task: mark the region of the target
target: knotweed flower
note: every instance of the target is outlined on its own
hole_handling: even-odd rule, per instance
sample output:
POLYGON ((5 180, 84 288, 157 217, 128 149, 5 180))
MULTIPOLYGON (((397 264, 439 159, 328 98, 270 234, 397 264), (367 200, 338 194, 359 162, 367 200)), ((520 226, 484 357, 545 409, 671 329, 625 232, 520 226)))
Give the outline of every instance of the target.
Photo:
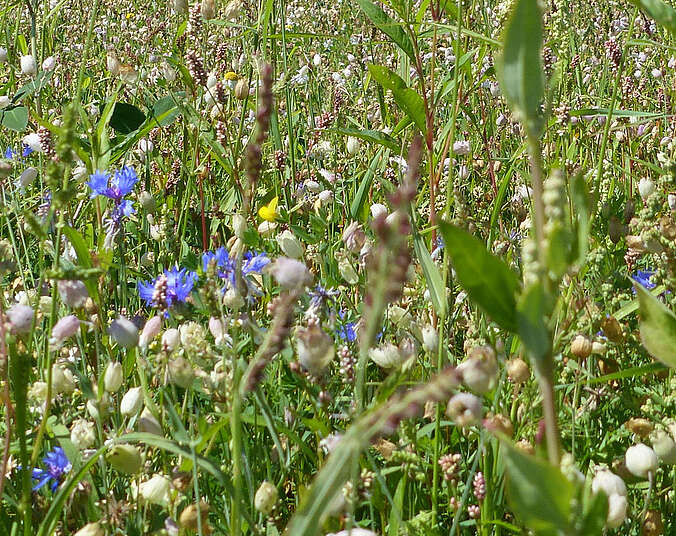
POLYGON ((47 469, 42 469, 34 468, 32 474, 33 480, 37 480, 37 484, 32 488, 34 492, 51 482, 50 487, 53 493, 58 486, 64 474, 70 471, 72 466, 66 455, 61 447, 55 447, 52 451, 48 452, 43 461, 47 469))
POLYGON ((119 230, 120 224, 123 217, 128 217, 135 212, 132 201, 123 198, 131 193, 138 180, 138 178, 133 168, 125 166, 119 170, 115 171, 112 177, 108 173, 98 170, 94 174, 90 175, 90 181, 86 183, 92 190, 90 197, 92 199, 100 195, 108 198, 114 200, 114 207, 105 223, 106 233, 106 246, 110 247, 119 230))
POLYGON ((168 316, 168 310, 174 306, 177 302, 185 302, 192 291, 198 277, 195 272, 175 267, 169 270, 166 270, 154 280, 139 282, 138 287, 139 294, 149 307, 155 307, 165 312, 165 316, 168 316))

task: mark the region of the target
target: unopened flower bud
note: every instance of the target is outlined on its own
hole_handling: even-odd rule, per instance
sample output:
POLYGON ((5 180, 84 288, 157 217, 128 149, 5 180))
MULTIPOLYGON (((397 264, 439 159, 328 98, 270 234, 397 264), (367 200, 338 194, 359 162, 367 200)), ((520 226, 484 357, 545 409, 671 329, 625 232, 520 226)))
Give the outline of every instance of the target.
POLYGON ((159 333, 161 329, 162 323, 162 317, 158 315, 149 319, 146 323, 139 338, 139 344, 142 348, 146 348, 149 344, 159 333))
POLYGON ((123 316, 119 317, 111 323, 107 331, 109 336, 116 341, 119 346, 123 348, 132 348, 136 346, 139 340, 138 329, 135 324, 123 316))
POLYGON ((342 256, 338 261, 338 268, 342 278, 350 285, 356 285, 359 281, 359 277, 357 272, 351 262, 346 256, 342 256))
POLYGON ((307 286, 312 282, 313 277, 307 268, 304 263, 287 257, 279 257, 272 265, 271 270, 272 274, 281 286, 290 289, 307 286))
POLYGON ((660 461, 668 465, 672 465, 676 464, 676 443, 670 433, 663 430, 659 429, 653 433, 651 438, 653 449, 660 461))
POLYGON ((20 57, 20 63, 21 71, 22 75, 33 76, 37 75, 37 67, 35 59, 32 55, 25 55, 20 57))
POLYGON ((640 443, 627 449, 625 456, 625 464, 629 472, 640 478, 647 478, 649 473, 654 473, 656 471, 658 462, 657 456, 654 450, 643 443, 640 443))
POLYGON ((51 338, 53 342, 60 342, 76 334, 80 326, 80 321, 75 315, 69 315, 62 318, 53 326, 51 333, 51 338))
POLYGON ((246 220, 243 216, 239 214, 235 214, 232 219, 232 224, 234 235, 239 238, 243 238, 245 233, 247 229, 247 224, 246 220))
POLYGON ((171 481, 166 476, 158 474, 154 474, 152 478, 142 483, 138 487, 138 496, 142 503, 155 504, 162 506, 166 506, 169 502, 169 493, 171 485, 171 481))
POLYGON ((105 532, 101 526, 98 522, 92 522, 94 523, 89 523, 76 532, 74 536, 105 536, 105 532))
POLYGON ((582 335, 576 335, 571 343, 571 354, 579 359, 585 359, 591 354, 592 350, 592 343, 590 339, 582 335))
POLYGON ((234 91, 235 97, 239 100, 244 100, 248 98, 249 94, 249 84, 247 78, 240 78, 237 82, 235 86, 234 91))
POLYGON ((606 528, 613 529, 620 527, 624 522, 626 518, 626 512, 628 503, 626 495, 613 494, 608 497, 608 512, 606 520, 606 528))
MULTIPOLYGON (((36 178, 38 174, 38 170, 34 167, 27 167, 21 174, 16 184, 21 188, 26 188, 31 185, 36 178)), ((0 105, 0 110, 2 107, 0 105)))
POLYGON ((510 380, 517 385, 521 384, 527 381, 530 377, 530 370, 527 364, 523 359, 519 358, 515 358, 507 362, 507 373, 510 380))
POLYGON ((436 351, 438 347, 438 343, 439 339, 437 330, 431 325, 427 325, 422 329, 423 345, 425 350, 431 353, 436 351))
POLYGON ((108 364, 104 374, 104 387, 107 392, 112 393, 117 392, 121 387, 123 380, 123 372, 122 365, 118 362, 111 361, 108 364))
POLYGON ((93 445, 96 440, 96 436, 94 423, 91 422, 84 419, 77 419, 71 427, 70 436, 71 441, 78 449, 82 450, 88 448, 93 445))
POLYGON ((354 156, 359 151, 361 144, 360 139, 352 136, 349 136, 347 139, 346 146, 347 152, 350 156, 354 156))
POLYGON ((300 259, 303 254, 303 246, 295 235, 290 230, 286 230, 276 236, 276 240, 283 253, 288 257, 294 259, 300 259))
POLYGON ((148 408, 144 408, 139 418, 138 423, 138 428, 139 432, 162 436, 163 432, 162 428, 159 422, 148 408))
POLYGON ((398 347, 391 343, 385 343, 375 348, 371 348, 368 352, 369 358, 379 366, 385 369, 390 369, 395 368, 402 364, 402 357, 398 347))
POLYGON ((163 333, 162 340, 162 346, 167 352, 171 352, 177 348, 180 342, 180 333, 178 329, 174 328, 170 328, 163 333))
POLYGON ((182 357, 177 357, 177 358, 170 360, 168 364, 168 368, 170 380, 176 385, 182 388, 187 388, 192 382, 194 375, 192 367, 186 359, 182 357))
POLYGON ((135 446, 128 444, 118 444, 113 447, 107 456, 107 460, 117 471, 127 474, 135 474, 141 469, 142 461, 140 450, 135 446))
POLYGON ((216 17, 215 0, 202 0, 200 13, 205 20, 210 20, 216 17))
POLYGON ((447 406, 446 413, 459 427, 467 427, 479 423, 482 415, 482 407, 481 400, 477 397, 469 393, 458 393, 451 398, 447 406))
POLYGON ((61 300, 69 306, 77 309, 77 308, 83 308, 89 295, 86 286, 81 280, 58 280, 57 287, 61 300))
POLYGON ((615 494, 626 496, 627 492, 625 483, 620 477, 608 470, 600 470, 595 476, 592 481, 592 492, 595 494, 602 490, 608 497, 615 494))
POLYGON ((271 482, 264 481, 256 492, 254 499, 255 508, 264 515, 269 515, 278 499, 278 492, 276 487, 271 482))
POLYGON ((134 387, 127 391, 123 397, 120 404, 120 413, 124 416, 133 416, 140 410, 143 404, 143 393, 141 387, 134 387))
POLYGON ((200 501, 199 506, 199 510, 196 504, 190 504, 182 511, 179 517, 179 524, 182 528, 194 531, 198 531, 198 518, 200 519, 202 527, 208 522, 209 505, 204 501, 200 501))
POLYGON ((655 190, 655 185, 653 181, 649 178, 643 178, 639 180, 638 186, 639 194, 643 200, 647 200, 650 196, 655 190))
POLYGON ((359 223, 354 221, 345 228, 342 235, 342 239, 347 249, 353 253, 358 253, 365 243, 366 236, 359 223))
POLYGON ((489 346, 480 346, 472 348, 469 354, 469 358, 457 367, 457 371, 462 374, 464 384, 470 389, 476 393, 483 394, 489 391, 494 387, 497 380, 498 370, 495 351, 489 346))
POLYGON ((73 375, 71 371, 55 364, 52 367, 52 384, 53 392, 57 394, 62 393, 73 393, 75 389, 75 383, 73 375))
POLYGON ((139 196, 139 201, 144 211, 148 213, 153 214, 156 210, 157 204, 153 195, 147 191, 143 191, 139 196))
POLYGON ((223 14, 225 19, 230 21, 235 20, 239 16, 241 9, 242 4, 242 0, 231 0, 226 6, 223 14))
POLYGON ((318 324, 313 324, 307 327, 301 327, 297 329, 294 336, 297 353, 301 365, 312 374, 316 376, 320 375, 326 368, 334 357, 335 351, 333 341, 323 329, 318 324))
POLYGON ((7 315, 12 333, 21 334, 30 332, 33 324, 34 312, 29 305, 16 304, 7 310, 7 315))

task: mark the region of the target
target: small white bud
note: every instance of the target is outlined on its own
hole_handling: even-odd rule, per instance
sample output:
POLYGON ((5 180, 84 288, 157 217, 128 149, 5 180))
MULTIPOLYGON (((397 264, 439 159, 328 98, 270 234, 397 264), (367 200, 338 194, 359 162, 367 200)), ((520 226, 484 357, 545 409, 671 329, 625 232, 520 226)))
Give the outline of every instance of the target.
POLYGON ((389 211, 385 205, 378 203, 371 205, 370 210, 371 215, 373 219, 377 219, 380 217, 387 217, 389 211))
POLYGON ((32 55, 24 55, 20 57, 21 74, 29 76, 35 76, 37 73, 37 67, 35 59, 32 55))
POLYGON ((280 248, 285 255, 293 259, 298 259, 302 257, 303 253, 303 246, 295 235, 289 230, 284 230, 283 232, 277 235, 276 240, 280 248))
POLYGON ((91 422, 84 419, 77 419, 71 427, 70 437, 71 441, 78 449, 82 450, 91 447, 96 440, 96 436, 94 423, 91 422))
POLYGON ((143 395, 141 387, 134 387, 127 391, 123 397, 120 404, 120 413, 125 416, 133 416, 141 409, 143 402, 143 395))
POLYGON ((42 65, 42 69, 45 71, 52 71, 55 69, 56 65, 56 60, 53 56, 49 56, 43 61, 42 65))
POLYGON ((471 150, 471 146, 469 141, 459 140, 453 143, 453 153, 460 156, 464 156, 469 154, 471 150))
POLYGON ((72 336, 78 332, 80 325, 79 319, 73 315, 69 315, 62 318, 53 326, 51 333, 51 339, 55 342, 60 342, 72 336))
POLYGON ((290 289, 308 285, 313 281, 313 276, 307 268, 305 264, 297 260, 286 257, 280 257, 272 264, 271 271, 274 277, 282 287, 290 289))
POLYGON ((615 494, 620 495, 626 495, 627 493, 626 486, 623 479, 608 470, 600 470, 594 477, 592 481, 592 492, 595 494, 602 490, 608 497, 615 494))
POLYGON ((469 393, 458 393, 449 400, 446 411, 447 415, 454 420, 457 425, 461 427, 466 427, 476 424, 480 421, 482 414, 482 407, 481 400, 477 397, 469 393))
POLYGON ((386 343, 374 348, 370 349, 368 353, 369 357, 373 361, 379 366, 385 369, 391 369, 400 366, 403 361, 402 356, 397 346, 391 343, 386 343))
POLYGON ((438 334, 436 329, 431 325, 427 325, 422 328, 423 345, 426 351, 431 352, 437 351, 438 347, 438 334))
POLYGON ((349 136, 346 143, 346 148, 349 155, 353 156, 358 153, 361 145, 360 139, 355 137, 349 136))
POLYGON ((653 473, 657 470, 658 461, 657 456, 654 450, 643 443, 640 443, 627 449, 625 456, 625 464, 630 473, 640 478, 647 478, 649 473, 653 473))
POLYGON ((154 316, 147 321, 139 338, 139 344, 142 348, 146 348, 153 339, 159 334, 162 324, 162 316, 154 316))
POLYGON ((139 418, 138 423, 138 428, 139 432, 149 433, 155 435, 162 436, 163 432, 162 428, 159 422, 151 412, 148 408, 144 408, 139 418))
POLYGON ((43 152, 42 143, 41 144, 40 136, 36 133, 30 133, 23 137, 22 142, 36 152, 43 152))
POLYGON ((271 482, 264 481, 256 492, 254 499, 254 505, 256 509, 264 515, 269 515, 278 499, 278 492, 276 487, 271 482))
POLYGON ((107 392, 112 393, 117 392, 121 387, 123 380, 123 372, 122 365, 118 362, 111 362, 108 363, 104 376, 104 387, 107 392))
POLYGON ((21 334, 30 332, 32 327, 34 314, 33 310, 29 305, 16 304, 7 310, 7 315, 11 328, 10 328, 13 333, 21 334))
POLYGON ((136 346, 139 340, 138 329, 134 323, 124 317, 119 317, 111 323, 107 331, 109 335, 117 342, 120 347, 125 348, 132 348, 136 346))
POLYGON ((643 178, 638 182, 638 187, 639 193, 642 199, 645 200, 655 191, 655 184, 651 179, 647 178, 643 178))
POLYGON ((62 301, 72 308, 80 308, 84 307, 89 295, 85 284, 79 280, 59 280, 57 284, 57 288, 62 301))
POLYGON ((163 333, 162 340, 162 346, 166 351, 171 352, 177 348, 180 342, 180 332, 175 328, 170 328, 163 333))
POLYGON ((0 110, 5 108, 9 106, 10 102, 11 102, 9 96, 3 95, 1 95, 0 98, 0 110))
POLYGON ((142 503, 154 504, 162 506, 166 506, 169 502, 169 493, 171 485, 171 482, 165 475, 156 474, 147 481, 142 483, 138 487, 138 495, 142 503))

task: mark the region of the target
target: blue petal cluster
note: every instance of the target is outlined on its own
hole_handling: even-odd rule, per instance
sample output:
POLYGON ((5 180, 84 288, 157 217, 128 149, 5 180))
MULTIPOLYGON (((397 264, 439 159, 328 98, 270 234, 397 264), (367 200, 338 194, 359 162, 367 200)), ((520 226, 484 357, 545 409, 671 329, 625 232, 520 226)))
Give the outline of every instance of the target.
POLYGON ((643 270, 638 270, 635 275, 632 276, 632 279, 644 287, 649 290, 654 289, 657 285, 650 280, 655 275, 655 271, 643 270))
MULTIPOLYGON (((229 253, 225 247, 220 247, 214 252, 207 252, 202 255, 203 269, 206 273, 208 267, 211 262, 215 262, 218 276, 226 281, 230 285, 235 286, 236 263, 234 259, 230 257, 229 253)), ((270 263, 270 260, 264 252, 258 253, 247 252, 243 255, 242 264, 242 276, 246 278, 247 275, 261 272, 266 265, 270 263)))
POLYGON ((177 302, 185 302, 192 291, 198 277, 196 273, 183 268, 174 267, 168 270, 164 270, 163 274, 150 281, 143 281, 138 283, 138 289, 140 297, 151 307, 170 308, 177 302), (155 293, 158 281, 161 277, 166 279, 166 286, 164 294, 165 298, 163 303, 157 303, 155 293))
POLYGON ((112 176, 109 173, 99 170, 90 175, 90 180, 86 183, 92 191, 89 198, 94 198, 100 195, 108 198, 114 200, 115 206, 111 217, 114 222, 118 223, 122 217, 127 217, 135 212, 132 201, 123 198, 131 192, 139 179, 133 168, 126 166, 115 171, 112 176))
POLYGON ((47 469, 34 468, 32 472, 32 478, 38 482, 32 488, 34 492, 51 482, 50 487, 53 493, 56 490, 64 474, 70 471, 72 466, 66 455, 61 447, 55 447, 42 459, 47 469))

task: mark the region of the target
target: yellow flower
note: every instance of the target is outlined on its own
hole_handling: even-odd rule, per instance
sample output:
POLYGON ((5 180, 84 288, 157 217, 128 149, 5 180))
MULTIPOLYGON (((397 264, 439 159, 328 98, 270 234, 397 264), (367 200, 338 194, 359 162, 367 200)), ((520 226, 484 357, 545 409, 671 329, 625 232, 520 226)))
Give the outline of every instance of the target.
POLYGON ((226 73, 224 77, 226 81, 234 81, 238 79, 239 77, 235 72, 231 71, 230 71, 226 73))
POLYGON ((277 212, 278 196, 275 196, 268 204, 261 207, 258 212, 259 216, 263 219, 270 222, 274 222, 277 216, 277 212))

